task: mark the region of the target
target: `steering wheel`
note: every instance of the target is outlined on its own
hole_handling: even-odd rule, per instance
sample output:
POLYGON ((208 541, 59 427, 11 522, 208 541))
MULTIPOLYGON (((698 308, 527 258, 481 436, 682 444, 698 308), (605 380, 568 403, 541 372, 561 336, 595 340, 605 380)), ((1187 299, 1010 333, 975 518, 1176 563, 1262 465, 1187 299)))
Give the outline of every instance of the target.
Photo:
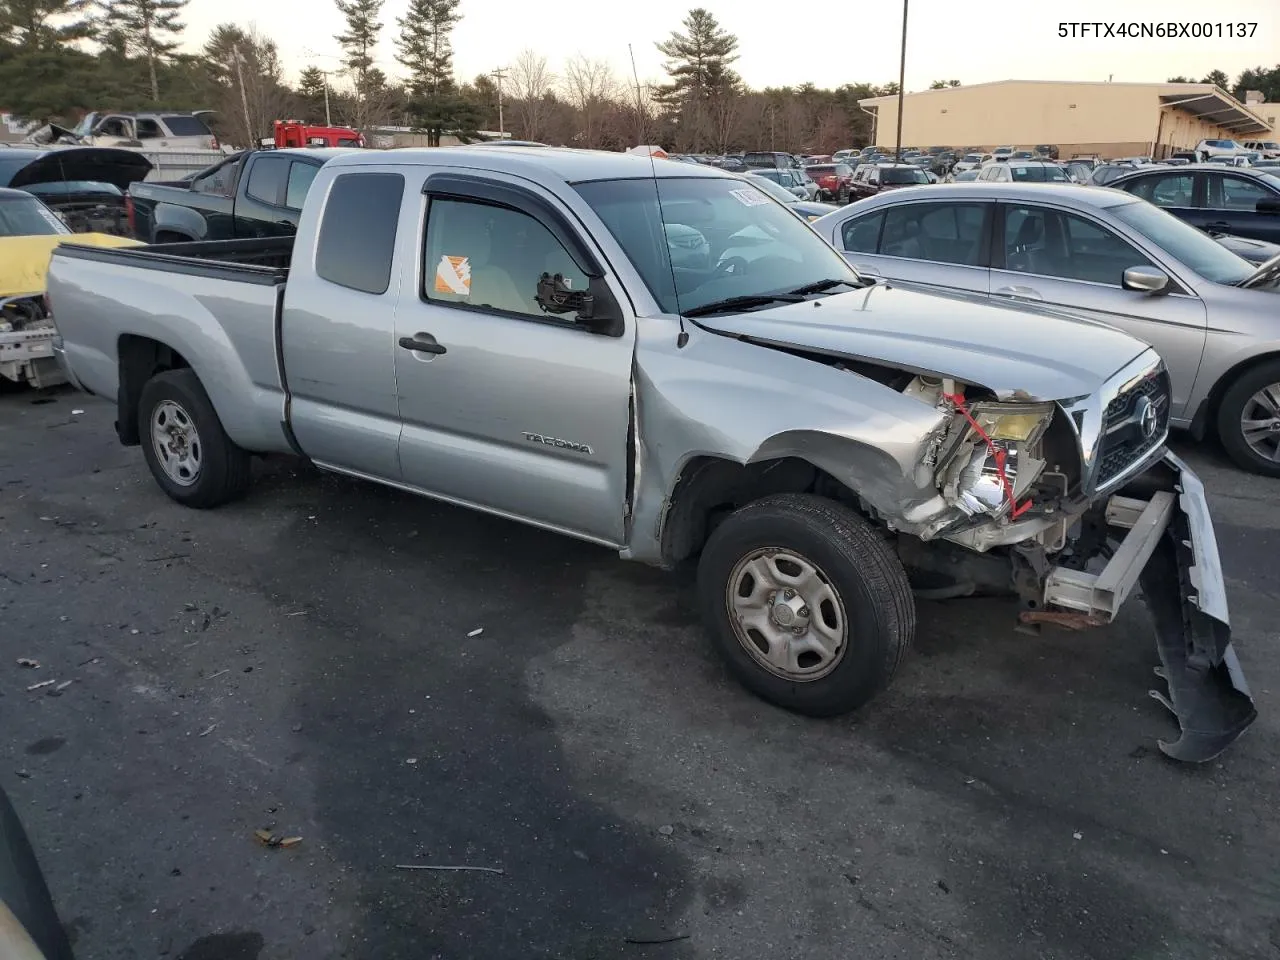
POLYGON ((714 270, 714 279, 722 279, 726 277, 734 277, 744 275, 748 269, 748 261, 740 256, 733 256, 719 261, 714 270))

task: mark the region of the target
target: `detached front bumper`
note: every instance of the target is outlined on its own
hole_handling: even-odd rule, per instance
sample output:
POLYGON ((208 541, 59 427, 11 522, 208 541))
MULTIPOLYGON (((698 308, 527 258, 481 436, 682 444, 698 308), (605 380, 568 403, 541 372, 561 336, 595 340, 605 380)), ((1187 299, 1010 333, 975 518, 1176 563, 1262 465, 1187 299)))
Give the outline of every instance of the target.
POLYGON ((1044 603, 1047 610, 1066 611, 1091 623, 1109 623, 1138 584, 1154 621, 1161 666, 1155 672, 1167 683, 1167 694, 1153 689, 1150 695, 1174 712, 1182 731, 1176 742, 1159 741, 1160 750, 1174 759, 1201 763, 1217 756, 1249 727, 1258 715, 1231 642, 1224 578, 1203 484, 1184 462, 1173 453, 1166 453, 1163 460, 1107 502, 1105 516, 1108 531, 1122 538, 1103 569, 1096 573, 1056 567, 1045 578, 1044 603))

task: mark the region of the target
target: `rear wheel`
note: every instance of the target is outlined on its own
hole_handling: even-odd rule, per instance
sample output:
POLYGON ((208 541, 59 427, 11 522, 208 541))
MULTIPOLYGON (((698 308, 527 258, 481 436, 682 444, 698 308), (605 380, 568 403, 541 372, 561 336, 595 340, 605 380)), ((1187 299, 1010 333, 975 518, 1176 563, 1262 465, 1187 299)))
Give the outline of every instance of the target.
POLYGON ((904 568, 888 542, 865 519, 840 504, 811 495, 786 494, 766 498, 741 508, 723 521, 709 539, 699 561, 698 586, 701 611, 714 642, 735 677, 750 690, 771 703, 811 716, 832 716, 855 710, 888 685, 904 656, 915 631, 915 605, 904 568))
POLYGON ((1234 462, 1248 471, 1268 476, 1280 477, 1280 361, 1269 361, 1246 371, 1224 394, 1218 410, 1217 427, 1223 447, 1234 462))
POLYGON ((251 463, 249 454, 234 444, 227 435, 197 375, 190 368, 160 372, 143 386, 139 407, 139 431, 145 459, 155 479, 168 496, 184 505, 197 508, 215 507, 242 497, 250 487, 251 463))

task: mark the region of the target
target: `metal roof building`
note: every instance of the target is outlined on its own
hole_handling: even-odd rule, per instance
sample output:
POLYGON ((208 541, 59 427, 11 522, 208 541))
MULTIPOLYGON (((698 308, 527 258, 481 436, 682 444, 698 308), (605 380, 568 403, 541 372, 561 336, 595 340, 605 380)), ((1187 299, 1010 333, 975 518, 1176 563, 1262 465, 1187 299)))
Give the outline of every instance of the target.
MULTIPOLYGON (((1008 80, 905 94, 904 101, 902 143, 921 148, 934 145, 983 147, 988 150, 1004 145, 1027 148, 1039 145, 1057 145, 1061 158, 1093 154, 1109 157, 1144 155, 1163 157, 1175 151, 1192 149, 1201 139, 1253 139, 1270 137, 1273 132, 1262 116, 1216 85, 1192 83, 1128 83, 1008 80)), ((898 102, 896 95, 859 100, 861 108, 875 117, 873 142, 892 148, 896 134, 898 102)))

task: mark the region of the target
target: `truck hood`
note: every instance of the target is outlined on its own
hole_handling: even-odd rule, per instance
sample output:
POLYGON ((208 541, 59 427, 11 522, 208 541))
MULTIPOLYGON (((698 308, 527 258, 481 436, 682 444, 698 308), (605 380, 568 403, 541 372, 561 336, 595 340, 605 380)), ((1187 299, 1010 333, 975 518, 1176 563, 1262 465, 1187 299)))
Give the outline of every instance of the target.
POLYGON ((113 235, 94 233, 0 238, 0 297, 22 296, 43 293, 46 288, 47 273, 53 249, 60 244, 65 243, 105 247, 120 247, 145 245, 138 241, 113 235))
POLYGON ((1147 348, 1145 344, 1109 326, 1034 306, 994 303, 976 295, 922 293, 878 284, 853 292, 757 311, 697 318, 696 324, 706 329, 763 344, 806 349, 928 375, 946 376, 990 389, 1001 399, 1063 400, 1089 395, 1147 348))

